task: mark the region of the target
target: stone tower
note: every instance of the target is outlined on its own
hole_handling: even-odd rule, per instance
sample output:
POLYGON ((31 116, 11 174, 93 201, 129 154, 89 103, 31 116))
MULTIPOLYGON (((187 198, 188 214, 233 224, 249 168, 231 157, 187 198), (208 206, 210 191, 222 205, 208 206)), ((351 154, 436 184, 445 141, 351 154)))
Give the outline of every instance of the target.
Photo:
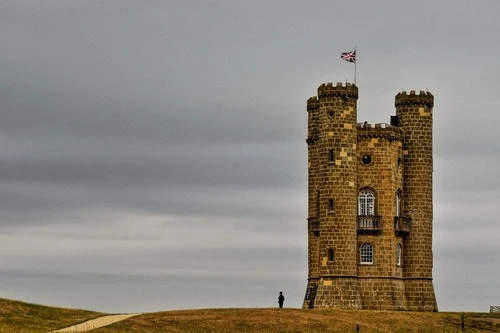
POLYGON ((325 308, 392 309, 426 311, 437 311, 432 281, 432 117, 433 95, 422 91, 418 95, 413 91, 399 93, 396 97, 396 116, 391 117, 391 124, 357 124, 357 106, 358 88, 353 84, 329 83, 318 87, 318 96, 310 98, 307 103, 308 121, 308 269, 308 283, 303 308, 325 308))
POLYGON ((421 91, 418 95, 413 91, 408 95, 405 91, 396 95, 395 106, 400 128, 404 130, 404 195, 403 199, 405 215, 411 219, 411 230, 406 239, 406 254, 403 258, 403 266, 408 310, 429 311, 437 311, 437 308, 432 281, 432 271, 433 265, 432 242, 433 205, 432 196, 433 169, 432 146, 432 114, 434 99, 432 94, 421 91))

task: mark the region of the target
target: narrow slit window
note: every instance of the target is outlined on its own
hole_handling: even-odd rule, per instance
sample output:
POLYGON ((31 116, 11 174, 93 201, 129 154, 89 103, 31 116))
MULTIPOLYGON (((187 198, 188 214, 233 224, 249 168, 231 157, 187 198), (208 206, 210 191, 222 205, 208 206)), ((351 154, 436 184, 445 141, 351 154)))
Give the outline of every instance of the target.
POLYGON ((318 217, 319 219, 320 213, 320 192, 318 189, 316 199, 316 217, 318 217))
POLYGON ((401 216, 402 210, 402 204, 400 191, 396 193, 395 201, 396 215, 397 217, 401 216))
POLYGON ((397 266, 401 266, 402 262, 402 245, 400 244, 397 245, 396 254, 396 264, 397 266))
POLYGON ((328 260, 329 262, 333 262, 335 258, 335 255, 334 250, 335 249, 331 248, 329 249, 328 250, 328 260))
POLYGON ((335 161, 335 156, 334 151, 333 149, 329 149, 328 155, 328 159, 329 163, 334 163, 335 161))
POLYGON ((329 211, 334 211, 335 206, 334 199, 329 199, 329 204, 328 208, 329 206, 329 211))

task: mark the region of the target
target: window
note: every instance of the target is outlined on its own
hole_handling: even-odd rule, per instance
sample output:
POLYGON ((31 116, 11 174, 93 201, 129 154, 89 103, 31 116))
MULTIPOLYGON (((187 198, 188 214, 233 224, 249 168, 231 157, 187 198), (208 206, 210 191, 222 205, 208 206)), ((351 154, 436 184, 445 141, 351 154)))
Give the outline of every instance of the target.
POLYGON ((374 193, 370 190, 368 189, 364 189, 366 190, 361 191, 358 198, 358 215, 375 215, 375 197, 374 193))
POLYGON ((402 201, 401 200, 401 193, 398 191, 396 194, 395 201, 396 215, 394 215, 398 217, 401 216, 402 201))
POLYGON ((370 165, 372 161, 372 160, 371 156, 368 154, 366 154, 362 156, 361 160, 364 165, 370 165))
POLYGON ((333 262, 334 260, 334 250, 335 249, 331 248, 329 249, 328 250, 328 262, 333 262))
POLYGON ((367 243, 363 243, 361 246, 360 251, 360 263, 363 264, 373 264, 373 247, 371 244, 367 243))
POLYGON ((316 203, 316 217, 318 217, 319 219, 320 213, 320 192, 321 191, 317 190, 316 203))
POLYGON ((335 156, 334 151, 333 149, 329 149, 328 155, 328 159, 329 163, 334 163, 335 161, 335 156))
POLYGON ((334 199, 329 199, 329 204, 328 208, 330 212, 333 212, 335 207, 334 199))
POLYGON ((396 264, 397 266, 401 266, 402 264, 402 245, 400 244, 398 244, 396 250, 396 264))

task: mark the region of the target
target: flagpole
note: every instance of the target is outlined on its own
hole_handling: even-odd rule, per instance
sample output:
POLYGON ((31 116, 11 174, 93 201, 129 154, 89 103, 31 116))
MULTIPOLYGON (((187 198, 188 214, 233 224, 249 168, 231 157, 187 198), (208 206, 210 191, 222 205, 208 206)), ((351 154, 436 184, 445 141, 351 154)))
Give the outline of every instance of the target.
POLYGON ((356 85, 356 77, 357 67, 356 69, 357 63, 357 55, 356 48, 357 48, 355 45, 355 56, 356 54, 355 61, 355 66, 354 81, 354 85, 356 85))

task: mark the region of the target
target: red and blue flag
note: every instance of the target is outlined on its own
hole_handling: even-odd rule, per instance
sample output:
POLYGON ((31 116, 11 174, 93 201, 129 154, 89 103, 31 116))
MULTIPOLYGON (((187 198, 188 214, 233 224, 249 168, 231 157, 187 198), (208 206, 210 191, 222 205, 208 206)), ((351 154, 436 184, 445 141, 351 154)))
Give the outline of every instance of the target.
POLYGON ((356 63, 356 50, 353 51, 347 52, 345 52, 341 53, 341 59, 352 63, 356 63))

